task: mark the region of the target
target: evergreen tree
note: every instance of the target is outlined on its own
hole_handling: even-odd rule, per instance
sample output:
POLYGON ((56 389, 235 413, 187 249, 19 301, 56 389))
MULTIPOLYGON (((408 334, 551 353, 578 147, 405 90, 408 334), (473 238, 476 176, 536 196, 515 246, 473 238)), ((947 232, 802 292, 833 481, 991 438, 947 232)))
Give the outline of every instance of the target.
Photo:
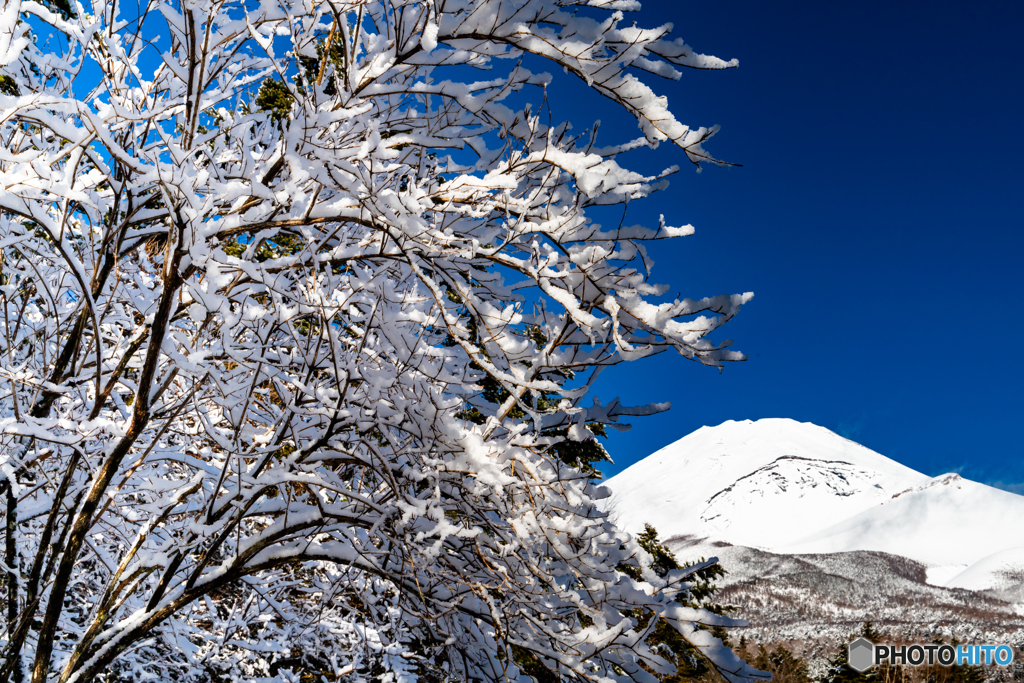
POLYGON ((810 683, 810 677, 805 660, 795 655, 783 645, 778 645, 772 652, 769 658, 769 670, 773 675, 773 682, 778 683, 810 683))
MULTIPOLYGON (((917 668, 917 679, 919 683, 981 683, 985 681, 984 668, 979 665, 963 665, 943 666, 936 663, 917 668)), ((959 645, 959 641, 954 638, 951 643, 955 647, 959 645)), ((944 644, 942 640, 938 639, 931 641, 935 644, 944 644)))
POLYGON ((848 657, 848 648, 850 642, 862 637, 874 644, 880 643, 884 637, 869 620, 864 622, 859 632, 852 634, 838 644, 837 652, 830 660, 825 673, 819 680, 823 683, 893 683, 904 680, 906 673, 904 667, 896 666, 887 664, 869 669, 863 672, 858 672, 849 666, 848 657))
MULTIPOLYGON (((689 591, 676 599, 688 606, 700 608, 716 614, 725 614, 735 611, 736 607, 719 604, 715 598, 718 588, 715 581, 727 572, 718 562, 707 564, 703 557, 698 562, 680 564, 671 550, 660 541, 656 530, 651 524, 645 524, 645 529, 637 538, 638 545, 653 557, 650 567, 661 577, 667 576, 669 572, 688 566, 698 567, 688 579, 691 583, 689 591)), ((675 674, 659 677, 660 683, 676 683, 706 676, 712 673, 713 667, 699 651, 688 643, 663 620, 659 620, 653 636, 649 641, 667 653, 677 666, 675 674)), ((728 633, 721 627, 713 626, 708 628, 713 635, 729 645, 728 633)), ((621 570, 635 578, 640 579, 640 569, 627 564, 620 566, 621 570)), ((741 638, 741 649, 746 647, 746 640, 741 638)), ((767 667, 754 664, 758 668, 767 671, 767 667)), ((746 658, 742 652, 736 652, 742 659, 746 658)))
POLYGON ((878 643, 882 638, 882 634, 877 631, 870 620, 864 622, 860 632, 860 637, 862 637, 873 643, 878 643))
POLYGON ((762 643, 758 648, 758 654, 751 663, 757 668, 771 673, 773 683, 810 683, 810 677, 805 660, 795 655, 781 643, 769 651, 762 643))
MULTIPOLYGON (((978 665, 963 665, 943 666, 937 663, 914 666, 886 662, 865 672, 857 672, 848 666, 848 643, 858 637, 863 637, 878 645, 886 638, 867 620, 858 633, 852 635, 845 641, 840 643, 834 656, 830 659, 828 668, 823 676, 819 679, 820 683, 980 683, 986 680, 983 667, 978 665)), ((933 644, 943 644, 942 640, 933 640, 933 644)), ((954 639, 951 643, 955 646, 959 643, 954 639)), ((753 664, 761 668, 756 659, 753 664)))
POLYGON ((751 659, 748 650, 748 642, 745 635, 741 635, 738 645, 734 650, 738 656, 744 659, 749 661, 751 659))
POLYGON ((827 669, 819 679, 820 683, 874 683, 876 672, 873 668, 863 672, 858 672, 849 666, 849 643, 862 636, 873 643, 877 643, 881 636, 874 628, 870 621, 866 621, 859 632, 851 635, 839 642, 835 653, 829 661, 827 669))

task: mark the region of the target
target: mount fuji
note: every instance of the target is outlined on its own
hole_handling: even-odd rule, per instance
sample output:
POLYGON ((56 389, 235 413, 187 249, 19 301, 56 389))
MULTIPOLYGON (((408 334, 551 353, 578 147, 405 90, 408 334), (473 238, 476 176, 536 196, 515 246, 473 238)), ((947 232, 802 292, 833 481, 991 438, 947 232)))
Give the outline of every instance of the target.
POLYGON ((869 551, 904 558, 920 566, 929 585, 995 593, 1016 604, 1024 599, 1024 497, 961 478, 955 473, 931 478, 824 428, 788 419, 764 419, 757 421, 730 421, 716 427, 704 427, 651 455, 604 483, 611 495, 603 503, 622 528, 636 533, 648 522, 680 548, 700 542, 702 548, 740 546, 760 553, 804 557, 869 551))

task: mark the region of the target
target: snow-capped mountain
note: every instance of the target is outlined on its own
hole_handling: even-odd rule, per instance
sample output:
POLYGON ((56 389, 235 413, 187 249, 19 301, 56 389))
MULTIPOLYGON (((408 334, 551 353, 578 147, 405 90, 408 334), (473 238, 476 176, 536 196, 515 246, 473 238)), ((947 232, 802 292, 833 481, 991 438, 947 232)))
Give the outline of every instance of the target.
POLYGON ((765 419, 757 421, 727 422, 715 427, 704 427, 649 456, 606 482, 612 494, 605 504, 623 527, 639 532, 647 521, 665 538, 684 536, 787 555, 860 551, 876 551, 909 558, 927 567, 929 584, 940 585, 955 581, 996 585, 1004 575, 1024 583, 1020 566, 1024 559, 1024 538, 1018 530, 1024 528, 1024 497, 950 475, 930 478, 819 426, 787 419, 765 419), (972 565, 988 558, 986 565, 971 573, 972 565))
POLYGON ((682 563, 716 555, 728 573, 720 579, 717 597, 750 623, 741 632, 752 642, 767 644, 785 642, 815 670, 822 671, 836 646, 869 619, 885 635, 913 641, 943 640, 1024 643, 1024 498, 949 474, 931 478, 818 426, 786 419, 764 419, 704 427, 644 459, 606 482, 611 494, 603 503, 627 530, 637 532, 649 521, 682 563))
POLYGON ((786 553, 837 552, 852 550, 876 550, 904 556, 921 562, 932 569, 929 577, 945 584, 938 568, 958 569, 957 574, 986 557, 1024 544, 1024 497, 981 484, 951 474, 937 477, 926 484, 898 495, 880 505, 809 535, 797 543, 778 549, 786 553))

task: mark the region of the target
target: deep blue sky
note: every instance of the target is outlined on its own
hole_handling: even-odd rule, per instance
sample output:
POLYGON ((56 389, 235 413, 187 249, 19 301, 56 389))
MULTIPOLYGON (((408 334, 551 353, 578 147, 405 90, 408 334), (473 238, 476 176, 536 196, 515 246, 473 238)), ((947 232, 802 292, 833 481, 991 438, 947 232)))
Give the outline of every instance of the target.
MULTIPOLYGON (((623 157, 624 165, 649 172, 680 163, 669 190, 630 207, 629 222, 655 223, 660 213, 673 225, 693 223, 696 236, 656 245, 654 279, 689 297, 754 290, 756 297, 722 332, 751 358, 720 373, 667 354, 613 368, 601 377, 595 393, 605 401, 620 395, 627 404, 671 400, 671 412, 633 421, 635 429, 605 442, 616 462, 603 468, 607 477, 704 425, 735 419, 788 417, 825 426, 931 476, 950 471, 1024 493, 1024 352, 1019 348, 1024 334, 1024 85, 1024 2, 753 2, 711 3, 645 0, 643 11, 626 17, 648 27, 671 21, 680 36, 698 51, 741 61, 739 69, 717 72, 685 70, 680 82, 644 75, 683 122, 694 126, 720 124, 723 131, 706 146, 717 157, 744 164, 734 170, 710 167, 697 176, 678 149, 668 146, 623 157)), ((581 129, 602 118, 601 145, 639 136, 635 121, 560 73, 549 94, 556 119, 568 118, 581 129)))
MULTIPOLYGON (((608 371, 595 392, 606 401, 620 394, 626 402, 672 401, 674 408, 664 415, 634 420, 634 430, 606 442, 617 464, 603 468, 608 476, 696 429, 731 419, 787 417, 823 425, 931 476, 950 471, 1024 492, 1022 304, 1024 241, 1024 93, 1024 3, 1011 3, 648 2, 635 18, 643 26, 673 21, 675 32, 698 51, 740 60, 740 69, 724 72, 687 71, 678 83, 648 77, 681 120, 691 125, 722 124, 722 132, 706 146, 712 153, 744 167, 680 172, 667 192, 631 207, 632 222, 653 221, 663 212, 670 224, 693 223, 697 235, 659 246, 653 278, 690 297, 753 290, 757 296, 724 331, 751 360, 728 366, 723 374, 666 354, 608 371)), ((614 110, 581 100, 573 87, 553 91, 554 110, 581 125, 602 117, 604 129, 634 135, 634 124, 614 110)), ((665 147, 623 161, 644 171, 686 161, 676 150, 665 147)))

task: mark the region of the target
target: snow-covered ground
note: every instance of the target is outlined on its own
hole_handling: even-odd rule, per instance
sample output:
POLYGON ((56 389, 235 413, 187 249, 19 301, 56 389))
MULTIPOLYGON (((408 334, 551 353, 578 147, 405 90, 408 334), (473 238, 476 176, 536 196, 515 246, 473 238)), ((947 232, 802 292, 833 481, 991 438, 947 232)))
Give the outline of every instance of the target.
MULTIPOLYGON (((946 586, 982 592, 1001 598, 1016 605, 1018 613, 1024 615, 1024 546, 998 551, 978 561, 946 582, 946 586)), ((1020 527, 1007 527, 1018 533, 1020 527)))
POLYGON ((704 427, 649 456, 606 482, 612 495, 605 503, 625 529, 638 532, 649 521, 663 538, 686 535, 785 555, 877 551, 908 558, 926 566, 929 583, 980 590, 997 589, 1005 593, 1024 581, 1024 539, 1017 530, 1024 528, 1024 497, 948 474, 931 478, 819 426, 787 419, 765 419, 757 421, 727 422, 715 427, 704 427))
POLYGON ((840 552, 850 550, 875 550, 905 556, 930 566, 973 565, 990 555, 1021 545, 1024 539, 1020 531, 1024 526, 1024 497, 964 479, 954 474, 945 475, 841 522, 815 532, 792 546, 779 549, 785 552, 840 552))

